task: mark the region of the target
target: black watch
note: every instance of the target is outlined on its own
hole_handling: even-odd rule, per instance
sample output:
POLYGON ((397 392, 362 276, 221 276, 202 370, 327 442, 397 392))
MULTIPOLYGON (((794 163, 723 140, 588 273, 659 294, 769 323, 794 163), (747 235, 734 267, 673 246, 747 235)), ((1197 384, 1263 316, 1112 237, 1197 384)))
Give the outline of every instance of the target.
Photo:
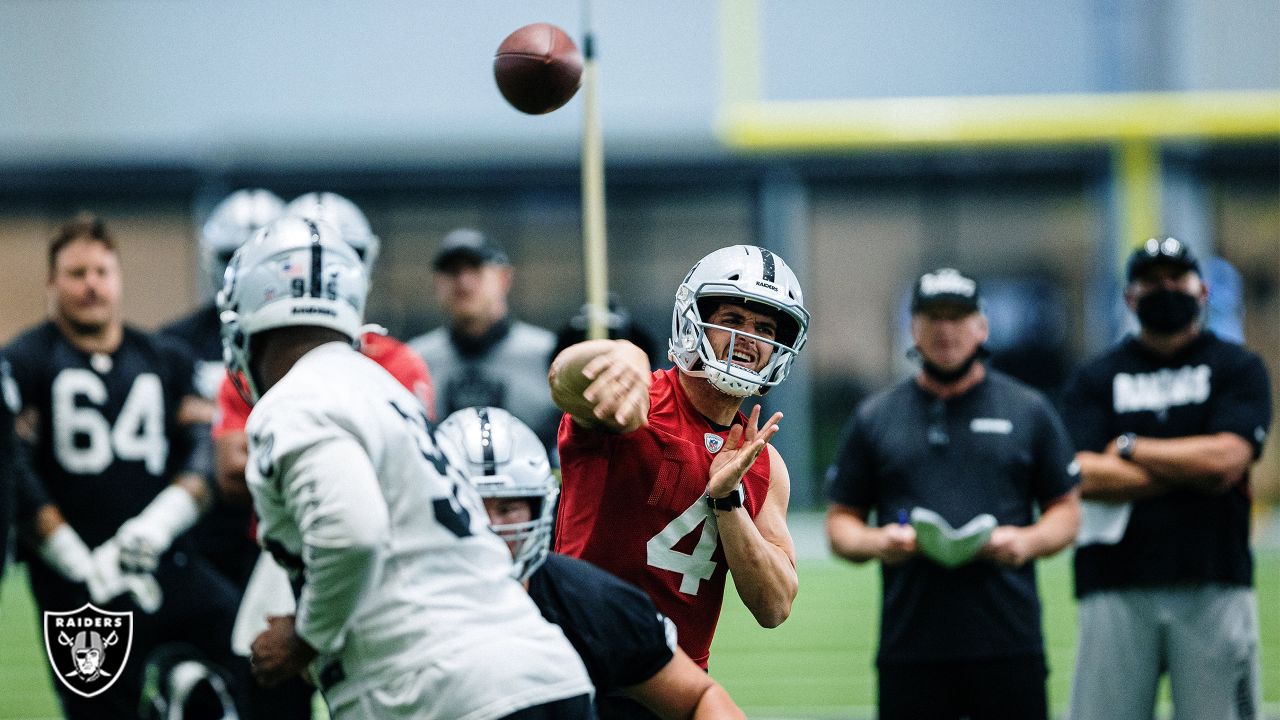
POLYGON ((740 484, 727 496, 719 498, 714 498, 709 495, 704 496, 707 506, 713 510, 718 510, 729 511, 743 506, 745 493, 744 485, 740 484))
POLYGON ((1115 442, 1118 456, 1125 460, 1132 460, 1135 448, 1137 434, 1132 432, 1127 432, 1117 437, 1115 442))

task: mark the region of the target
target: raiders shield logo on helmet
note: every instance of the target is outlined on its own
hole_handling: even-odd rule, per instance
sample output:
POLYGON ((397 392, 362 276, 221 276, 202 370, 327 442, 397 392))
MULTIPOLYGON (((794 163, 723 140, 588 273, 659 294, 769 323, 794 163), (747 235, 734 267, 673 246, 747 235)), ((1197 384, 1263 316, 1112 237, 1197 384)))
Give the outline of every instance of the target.
POLYGON ((46 651, 56 676, 67 688, 84 697, 93 697, 105 691, 115 683, 128 660, 131 647, 133 627, 133 613, 104 611, 91 604, 86 604, 77 610, 68 612, 43 612, 43 623, 46 651))
POLYGON ((718 435, 711 433, 704 433, 704 445, 711 454, 715 454, 724 446, 724 439, 718 435))

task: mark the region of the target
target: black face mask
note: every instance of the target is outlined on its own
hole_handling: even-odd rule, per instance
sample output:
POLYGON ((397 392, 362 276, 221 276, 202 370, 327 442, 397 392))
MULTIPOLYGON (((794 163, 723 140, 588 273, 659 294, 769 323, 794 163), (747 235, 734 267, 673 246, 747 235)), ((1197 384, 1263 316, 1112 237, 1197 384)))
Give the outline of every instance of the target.
POLYGON ((1186 328, 1198 317, 1199 305, 1197 298, 1186 293, 1170 289, 1159 289, 1140 297, 1137 303, 1136 313, 1142 328, 1158 334, 1173 334, 1186 328))
POLYGON ((974 353, 954 369, 947 371, 929 361, 922 356, 916 348, 912 348, 908 353, 908 357, 917 357, 920 361, 922 370, 930 378, 942 384, 950 384, 958 380, 968 373, 976 361, 988 354, 983 346, 979 346, 974 353))

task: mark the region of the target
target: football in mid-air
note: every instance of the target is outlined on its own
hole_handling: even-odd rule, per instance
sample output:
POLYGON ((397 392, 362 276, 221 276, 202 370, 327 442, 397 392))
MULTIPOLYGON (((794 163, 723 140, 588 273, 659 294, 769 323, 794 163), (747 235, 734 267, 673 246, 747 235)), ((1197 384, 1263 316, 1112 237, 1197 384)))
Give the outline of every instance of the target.
POLYGON ((516 109, 529 114, 544 114, 561 107, 571 99, 581 85, 583 66, 583 56, 571 38, 557 26, 547 23, 534 23, 517 29, 503 40, 497 51, 494 62, 494 76, 501 94, 516 109))

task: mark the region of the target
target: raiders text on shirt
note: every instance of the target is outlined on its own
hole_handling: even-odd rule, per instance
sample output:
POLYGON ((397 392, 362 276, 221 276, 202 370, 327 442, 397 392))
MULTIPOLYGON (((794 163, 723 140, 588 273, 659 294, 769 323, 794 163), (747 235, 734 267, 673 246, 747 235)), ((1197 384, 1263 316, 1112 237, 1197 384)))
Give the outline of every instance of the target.
POLYGON ((1146 411, 1162 412, 1170 407, 1204 403, 1210 395, 1211 368, 1205 364, 1174 369, 1163 368, 1149 373, 1130 374, 1118 372, 1113 379, 1113 403, 1115 413, 1146 411))

